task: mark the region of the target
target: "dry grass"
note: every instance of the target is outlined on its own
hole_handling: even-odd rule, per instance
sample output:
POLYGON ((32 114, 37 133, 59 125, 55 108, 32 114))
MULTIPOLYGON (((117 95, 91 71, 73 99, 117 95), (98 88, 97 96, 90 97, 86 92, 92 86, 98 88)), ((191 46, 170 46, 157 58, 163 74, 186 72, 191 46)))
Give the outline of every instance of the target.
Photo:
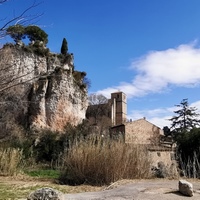
POLYGON ((67 193, 71 193, 90 192, 94 191, 93 192, 102 190, 102 187, 96 187, 87 185, 83 185, 75 187, 73 186, 59 185, 55 183, 54 184, 52 180, 46 180, 35 178, 26 177, 22 176, 10 177, 1 177, 0 175, 0 200, 10 199, 26 199, 29 194, 34 191, 40 188, 44 187, 48 187, 53 188, 67 194, 67 193))
POLYGON ((65 154, 64 159, 64 164, 60 180, 62 183, 75 185, 85 183, 97 185, 109 184, 118 180, 123 179, 149 178, 151 174, 150 170, 151 162, 146 149, 140 146, 136 145, 129 145, 119 141, 115 141, 105 140, 101 138, 93 138, 86 141, 82 141, 77 143, 71 147, 69 151, 65 154))
POLYGON ((17 149, 11 148, 8 148, 4 149, 0 149, 0 175, 8 176, 12 176, 18 173, 19 171, 19 166, 22 159, 22 151, 17 149))

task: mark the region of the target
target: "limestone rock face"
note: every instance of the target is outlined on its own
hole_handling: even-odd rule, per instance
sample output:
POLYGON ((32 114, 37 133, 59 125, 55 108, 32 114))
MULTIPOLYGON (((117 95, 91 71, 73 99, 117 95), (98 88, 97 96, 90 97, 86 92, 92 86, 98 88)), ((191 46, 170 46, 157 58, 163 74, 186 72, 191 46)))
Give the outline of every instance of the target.
POLYGON ((179 192, 186 196, 190 196, 190 197, 194 195, 193 192, 193 186, 190 182, 183 180, 179 180, 179 192))
POLYGON ((56 54, 50 54, 47 56, 42 56, 29 52, 24 51, 22 48, 16 48, 11 46, 1 49, 2 52, 6 51, 9 58, 6 64, 8 67, 7 74, 11 81, 6 86, 10 88, 3 91, 5 97, 10 96, 15 97, 22 102, 18 107, 17 113, 21 115, 16 117, 24 120, 22 122, 32 129, 48 128, 52 130, 62 130, 67 123, 70 123, 76 125, 82 121, 85 117, 85 113, 87 108, 87 88, 84 82, 85 73, 76 71, 74 71, 73 59, 73 55, 60 56, 56 54))

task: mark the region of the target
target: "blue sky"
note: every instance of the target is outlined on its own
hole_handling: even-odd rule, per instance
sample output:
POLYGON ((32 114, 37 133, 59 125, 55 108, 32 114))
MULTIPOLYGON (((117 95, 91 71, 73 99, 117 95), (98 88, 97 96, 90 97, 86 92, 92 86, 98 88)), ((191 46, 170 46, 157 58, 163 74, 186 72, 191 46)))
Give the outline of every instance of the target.
MULTIPOLYGON (((145 117, 149 121, 161 127, 169 124, 168 118, 172 117, 175 104, 179 104, 183 98, 188 98, 190 105, 200 109, 200 4, 200 0, 127 0, 123 1, 117 0, 62 0, 52 1, 44 0, 41 5, 31 11, 30 14, 39 13, 44 13, 37 24, 48 33, 49 37, 48 47, 54 52, 59 52, 63 37, 67 38, 69 51, 74 54, 75 69, 87 72, 87 76, 91 81, 91 87, 88 94, 98 92, 109 98, 111 92, 122 91, 127 94, 128 100, 128 118, 133 120, 145 117)), ((12 0, 0 6, 1 16, 8 19, 19 13, 34 2, 31 0, 12 0)))

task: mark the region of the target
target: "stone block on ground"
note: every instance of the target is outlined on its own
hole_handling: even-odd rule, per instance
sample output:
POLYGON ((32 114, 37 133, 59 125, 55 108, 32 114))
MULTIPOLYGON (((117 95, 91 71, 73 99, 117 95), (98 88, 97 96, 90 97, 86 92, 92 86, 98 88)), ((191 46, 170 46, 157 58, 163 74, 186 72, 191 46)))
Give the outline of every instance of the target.
POLYGON ((190 197, 194 195, 193 190, 193 185, 189 182, 185 180, 179 180, 179 192, 184 195, 186 196, 190 196, 190 197))

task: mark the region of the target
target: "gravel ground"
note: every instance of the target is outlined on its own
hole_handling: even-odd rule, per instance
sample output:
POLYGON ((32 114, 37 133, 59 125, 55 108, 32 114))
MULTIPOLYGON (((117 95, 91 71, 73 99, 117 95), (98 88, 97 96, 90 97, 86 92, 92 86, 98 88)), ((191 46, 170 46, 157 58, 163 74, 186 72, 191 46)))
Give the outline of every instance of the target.
POLYGON ((144 180, 136 181, 134 182, 121 185, 120 184, 116 186, 114 185, 110 187, 109 187, 105 190, 98 192, 91 192, 75 194, 65 194, 64 197, 65 200, 124 200, 122 199, 131 200, 184 200, 188 199, 195 200, 200 199, 200 181, 196 180, 188 180, 193 184, 194 192, 194 196, 192 197, 188 197, 181 195, 178 191, 178 180, 154 179, 156 180, 144 180))

